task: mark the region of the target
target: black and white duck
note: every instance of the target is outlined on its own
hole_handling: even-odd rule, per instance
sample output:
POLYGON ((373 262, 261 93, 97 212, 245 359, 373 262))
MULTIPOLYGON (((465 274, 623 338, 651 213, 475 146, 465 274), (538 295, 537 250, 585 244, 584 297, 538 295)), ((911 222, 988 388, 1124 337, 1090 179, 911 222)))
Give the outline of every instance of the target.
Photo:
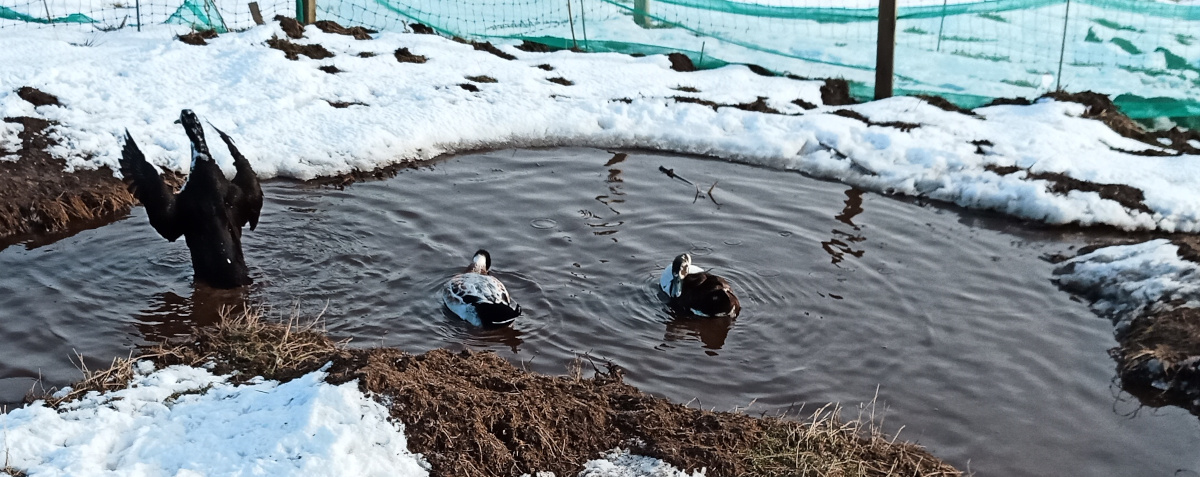
POLYGON ((263 200, 259 182, 249 162, 237 149, 228 135, 214 128, 227 146, 234 160, 237 175, 231 180, 227 179, 213 158, 206 143, 202 126, 197 116, 190 110, 184 109, 177 123, 182 124, 191 144, 191 169, 183 188, 177 194, 167 185, 154 167, 146 159, 127 130, 120 163, 122 175, 131 192, 145 207, 151 226, 163 237, 173 242, 183 235, 190 252, 196 281, 217 288, 234 288, 250 284, 252 280, 245 265, 241 245, 242 227, 248 223, 253 231, 258 222, 263 200))
POLYGON ((453 276, 446 284, 443 290, 443 302, 454 314, 476 326, 497 326, 511 324, 522 313, 520 305, 514 305, 506 288, 497 278, 488 274, 491 267, 491 258, 488 252, 481 249, 474 254, 471 263, 463 273, 453 276))
POLYGON ((660 286, 670 299, 670 304, 677 309, 701 317, 736 317, 740 311, 740 303, 727 281, 723 278, 706 272, 700 267, 693 265, 689 254, 685 253, 676 257, 671 266, 664 269, 660 279, 660 286))

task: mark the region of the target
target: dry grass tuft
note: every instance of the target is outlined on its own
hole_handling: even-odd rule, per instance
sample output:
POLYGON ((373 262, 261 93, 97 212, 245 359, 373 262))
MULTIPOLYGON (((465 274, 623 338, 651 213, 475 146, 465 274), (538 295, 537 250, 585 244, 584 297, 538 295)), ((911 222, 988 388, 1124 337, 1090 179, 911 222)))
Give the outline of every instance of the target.
POLYGON ((0 474, 6 474, 12 477, 27 477, 27 474, 25 472, 10 466, 6 466, 1 468, 0 469, 0 474))
POLYGON ((135 361, 132 356, 123 358, 119 357, 114 358, 110 366, 102 370, 89 370, 86 365, 82 354, 77 354, 78 367, 83 374, 83 379, 70 387, 70 391, 59 396, 54 395, 55 388, 48 395, 38 396, 28 395, 26 401, 37 399, 44 399, 47 406, 54 408, 65 402, 74 401, 93 391, 104 393, 112 390, 125 389, 134 376, 133 365, 135 361))
POLYGON ((873 401, 864 409, 870 409, 870 413, 848 421, 842 419, 842 406, 831 403, 818 409, 803 421, 794 421, 777 418, 763 418, 763 436, 750 455, 750 474, 765 477, 788 476, 837 476, 842 477, 923 476, 928 477, 961 476, 962 472, 935 458, 919 446, 898 440, 898 435, 890 437, 881 432, 882 421, 874 416, 875 402, 873 401))

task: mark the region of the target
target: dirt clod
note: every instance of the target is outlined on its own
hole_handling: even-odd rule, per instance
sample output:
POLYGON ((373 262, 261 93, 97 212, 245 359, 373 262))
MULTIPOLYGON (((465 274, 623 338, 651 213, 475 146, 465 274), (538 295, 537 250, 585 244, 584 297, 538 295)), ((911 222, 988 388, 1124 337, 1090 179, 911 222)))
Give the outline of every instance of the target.
POLYGON ((538 64, 540 65, 536 65, 536 67, 545 71, 553 71, 554 67, 548 64, 538 64))
POLYGON ((485 51, 506 60, 516 60, 517 57, 501 50, 489 42, 470 42, 473 48, 478 51, 485 51))
POLYGON ((842 109, 832 112, 832 114, 857 120, 865 123, 869 126, 874 126, 891 127, 896 128, 904 132, 908 132, 921 126, 920 124, 897 121, 875 122, 858 112, 846 109, 842 109))
POLYGON ((377 53, 368 51, 364 51, 359 53, 355 56, 357 56, 361 58, 369 58, 377 56, 377 53))
POLYGON ((913 96, 923 100, 931 105, 950 112, 954 112, 975 117, 978 117, 973 111, 956 105, 944 98, 939 96, 918 94, 913 96))
POLYGON ((773 77, 777 75, 766 68, 756 64, 745 64, 749 69, 756 74, 767 77, 773 77))
POLYGON ((677 52, 668 54, 668 58, 671 64, 671 69, 680 72, 693 72, 697 70, 691 59, 685 54, 677 52))
POLYGON ((809 110, 817 108, 817 105, 806 101, 802 99, 794 99, 791 103, 796 105, 806 110, 809 110))
POLYGON ((180 41, 190 45, 201 46, 207 45, 206 40, 215 38, 218 36, 216 30, 200 30, 175 37, 180 41))
POLYGON ((22 99, 32 104, 36 107, 52 105, 59 107, 60 103, 57 97, 53 95, 28 86, 24 86, 16 90, 16 94, 22 99))
POLYGON ((314 22, 314 24, 317 28, 326 33, 346 35, 351 36, 358 40, 368 40, 372 38, 370 34, 379 33, 375 30, 365 28, 360 26, 356 26, 347 28, 333 21, 323 20, 314 22))
POLYGON ((296 19, 277 14, 273 19, 280 23, 280 27, 289 38, 296 39, 303 38, 304 27, 296 19))
POLYGON ((697 88, 689 86, 676 86, 676 87, 672 89, 683 92, 693 93, 697 93, 701 92, 697 88))
POLYGON ((367 106, 367 104, 365 103, 354 101, 347 102, 345 101, 333 101, 325 100, 331 107, 342 109, 347 108, 350 106, 367 106))
POLYGON ((277 37, 273 37, 267 41, 267 46, 284 52, 286 58, 293 61, 298 60, 300 54, 316 60, 333 57, 335 55, 319 44, 314 44, 300 45, 277 37))
POLYGON ((521 44, 516 46, 517 49, 528 52, 541 53, 548 53, 561 50, 560 48, 556 48, 545 44, 523 40, 521 44))
POLYGON ((473 82, 480 83, 496 83, 497 81, 496 79, 489 76, 483 75, 477 76, 467 76, 466 79, 473 82))
POLYGON ((422 34, 427 34, 432 35, 437 34, 435 30, 428 26, 420 23, 411 23, 407 26, 409 26, 413 33, 422 34))
POLYGON ((849 83, 843 79, 826 79, 820 90, 822 101, 825 105, 834 106, 851 105, 859 103, 854 100, 850 93, 849 83))
POLYGON ((479 92, 480 90, 478 87, 473 84, 467 83, 462 83, 458 85, 458 86, 467 91, 472 92, 479 92))
POLYGON ((548 78, 547 81, 565 86, 572 86, 574 83, 571 81, 562 77, 557 77, 553 78, 548 78))
POLYGON ((426 62, 427 58, 424 56, 411 53, 408 48, 402 47, 395 50, 394 55, 397 61, 404 63, 415 63, 420 64, 426 62))
POLYGON ((325 65, 317 68, 324 72, 331 74, 336 74, 344 71, 339 69, 333 65, 325 65))

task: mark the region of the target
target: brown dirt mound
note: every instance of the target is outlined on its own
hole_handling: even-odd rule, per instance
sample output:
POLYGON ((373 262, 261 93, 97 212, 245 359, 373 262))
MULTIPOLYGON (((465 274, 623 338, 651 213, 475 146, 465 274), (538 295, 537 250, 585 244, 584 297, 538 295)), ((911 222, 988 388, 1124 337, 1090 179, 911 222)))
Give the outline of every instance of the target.
POLYGON ((692 93, 701 93, 699 92, 701 91, 694 87, 688 86, 677 86, 673 88, 673 89, 678 91, 692 93))
POLYGON ((908 132, 921 126, 920 124, 897 121, 875 122, 858 112, 845 109, 833 111, 832 114, 857 120, 865 123, 869 126, 874 126, 891 127, 896 128, 904 132, 908 132))
POLYGON ((1027 106, 1033 104, 1033 101, 1026 98, 997 98, 982 106, 984 107, 1004 105, 1012 105, 1027 106))
POLYGON ((561 77, 557 77, 553 78, 548 78, 547 81, 565 86, 571 86, 575 83, 565 78, 561 77))
POLYGON ((375 30, 365 28, 360 26, 356 26, 347 28, 333 21, 323 20, 314 22, 314 24, 317 28, 326 33, 346 35, 351 36, 358 40, 368 40, 372 38, 370 34, 379 33, 375 30))
POLYGON ((554 67, 548 64, 538 64, 540 65, 536 65, 536 67, 545 71, 553 71, 554 67))
POLYGON ((52 105, 56 107, 60 105, 58 98, 55 96, 32 87, 24 86, 16 90, 16 94, 22 99, 32 104, 36 107, 52 105))
POLYGON ((201 30, 186 34, 175 37, 180 41, 190 45, 201 46, 207 45, 206 40, 215 38, 218 36, 216 30, 201 30))
POLYGON ((1152 406, 1177 405, 1200 417, 1200 308, 1177 308, 1169 311, 1147 314, 1134 319, 1126 330, 1117 337, 1119 345, 1108 352, 1117 363, 1117 369, 1124 389, 1138 397, 1144 403, 1152 406))
POLYGON ((312 59, 323 59, 335 56, 321 45, 317 44, 302 45, 293 43, 287 40, 276 37, 267 40, 267 46, 284 52, 286 58, 293 61, 298 60, 299 55, 304 55, 312 59))
MULTIPOLYGON (((331 363, 326 381, 337 384, 357 379, 359 387, 388 407, 391 416, 404 424, 410 450, 425 455, 434 476, 509 476, 548 471, 571 476, 586 462, 617 446, 662 460, 682 469, 707 469, 708 476, 956 476, 962 474, 918 447, 881 434, 870 421, 841 422, 836 408, 821 409, 804 422, 694 409, 646 394, 622 382, 621 368, 578 359, 568 366, 568 376, 548 376, 520 370, 492 352, 436 350, 414 356, 392 348, 347 349, 344 342, 334 342, 312 324, 302 325, 294 318, 282 324, 264 321, 260 310, 250 309, 235 315, 227 312, 216 326, 196 329, 192 335, 157 347, 134 359, 150 359, 161 365, 214 363, 214 373, 240 372, 231 379, 243 383, 257 376, 280 380, 293 379, 331 363)), ((75 394, 116 388, 129 379, 132 359, 115 362, 112 370, 90 373, 75 394)))
POLYGON ((63 173, 66 165, 63 160, 52 158, 45 150, 56 143, 48 133, 53 123, 42 119, 30 117, 3 118, 5 122, 22 124, 24 128, 19 136, 21 140, 20 149, 14 152, 20 158, 15 161, 0 161, 0 249, 18 235, 58 233, 63 232, 80 222, 104 219, 127 212, 135 201, 122 183, 112 175, 112 171, 106 168, 95 170, 78 170, 73 173, 63 173))
POLYGON ((850 105, 859 103, 851 97, 849 83, 843 79, 826 79, 820 90, 822 101, 825 105, 833 106, 850 105))
POLYGON ((501 50, 489 42, 469 42, 476 51, 485 51, 506 60, 516 60, 517 57, 501 50))
POLYGON ((426 62, 427 58, 424 56, 411 53, 408 48, 402 47, 395 50, 394 55, 397 61, 404 63, 415 63, 420 64, 426 62))
POLYGON ((338 69, 336 66, 332 65, 319 66, 318 69, 324 72, 331 74, 336 74, 342 72, 343 70, 338 69))
POLYGON ((273 19, 280 23, 281 28, 289 38, 296 39, 303 38, 304 27, 296 19, 277 14, 273 19))
POLYGON ((817 105, 814 104, 801 99, 794 99, 792 103, 806 110, 809 110, 817 108, 817 105))
POLYGON ((668 54, 668 58, 671 64, 671 69, 680 72, 693 72, 697 70, 691 59, 686 54, 675 52, 668 54))
POLYGON ((670 98, 677 102, 703 105, 711 108, 715 111, 722 107, 731 107, 748 111, 758 112, 772 114, 785 114, 766 104, 766 97, 758 97, 754 102, 735 104, 724 104, 698 98, 682 96, 674 96, 670 98))
POLYGON ((472 92, 479 92, 480 90, 478 87, 473 84, 467 83, 458 84, 459 87, 467 91, 472 92))
POLYGON ((1076 179, 1061 173, 1036 173, 1014 166, 1006 166, 986 165, 985 169, 1001 175, 1007 175, 1022 170, 1026 170, 1028 180, 1044 180, 1050 183, 1049 190, 1054 193, 1065 195, 1071 191, 1096 192, 1102 198, 1115 201, 1128 209, 1153 214, 1152 210, 1144 204, 1144 192, 1134 187, 1122 184, 1102 184, 1076 179))
MULTIPOLYGON (((1165 140, 1177 153, 1165 153, 1165 155, 1200 154, 1200 149, 1189 144, 1188 140, 1200 140, 1200 131, 1182 129, 1177 127, 1164 131, 1148 131, 1120 111, 1108 96, 1090 91, 1075 93, 1059 92, 1048 93, 1042 97, 1062 101, 1074 102, 1088 106, 1082 117, 1101 121, 1122 136, 1140 141, 1157 148, 1165 146, 1159 139, 1165 140)), ((1140 155, 1164 155, 1163 151, 1154 150, 1134 151, 1126 151, 1113 148, 1122 152, 1140 155)))
POLYGON ((419 34, 428 34, 432 35, 437 34, 435 30, 428 26, 420 23, 410 23, 409 27, 414 33, 419 34))
POLYGON ((333 107, 341 109, 356 105, 361 106, 367 106, 367 104, 360 102, 354 101, 350 102, 338 101, 329 101, 325 101, 333 107))

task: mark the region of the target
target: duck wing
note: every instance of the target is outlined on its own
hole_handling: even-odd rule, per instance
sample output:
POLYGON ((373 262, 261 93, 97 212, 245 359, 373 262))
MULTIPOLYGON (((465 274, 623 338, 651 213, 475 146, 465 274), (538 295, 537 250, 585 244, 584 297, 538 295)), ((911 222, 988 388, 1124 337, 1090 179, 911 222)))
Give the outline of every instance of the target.
POLYGON ((228 193, 226 202, 232 207, 235 223, 240 227, 250 224, 250 229, 254 231, 258 222, 263 203, 263 196, 258 179, 250 163, 234 144, 230 136, 217 128, 212 126, 226 144, 233 158, 236 171, 235 177, 231 181, 232 186, 228 193))
POLYGON ((145 207, 151 225, 161 236, 173 242, 183 234, 183 225, 176 215, 175 193, 163 180, 157 171, 145 158, 128 131, 127 131, 120 161, 121 172, 129 190, 145 207))

